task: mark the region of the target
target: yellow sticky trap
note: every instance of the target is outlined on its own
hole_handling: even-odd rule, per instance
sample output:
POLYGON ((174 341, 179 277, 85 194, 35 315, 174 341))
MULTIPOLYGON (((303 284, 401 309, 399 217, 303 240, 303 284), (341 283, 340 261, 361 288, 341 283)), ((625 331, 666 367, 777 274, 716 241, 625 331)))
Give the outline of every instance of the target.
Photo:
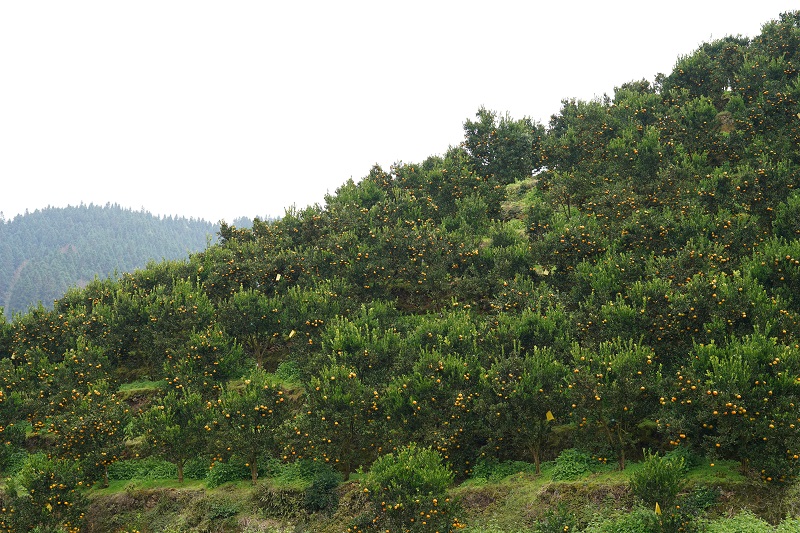
POLYGON ((47 503, 45 507, 46 507, 48 511, 52 511, 52 505, 49 503, 47 503))
POLYGON ((288 336, 288 338, 292 338, 295 334, 296 332, 295 330, 291 330, 291 331, 288 336))
POLYGON ((281 277, 281 275, 279 272, 276 276, 275 282, 280 281, 281 277))
POLYGON ((546 420, 548 421, 552 421, 555 419, 554 416, 551 411, 548 410, 546 414, 546 420))
POLYGON ((657 515, 661 515, 662 513, 659 505, 656 501, 655 508, 655 514, 657 515))

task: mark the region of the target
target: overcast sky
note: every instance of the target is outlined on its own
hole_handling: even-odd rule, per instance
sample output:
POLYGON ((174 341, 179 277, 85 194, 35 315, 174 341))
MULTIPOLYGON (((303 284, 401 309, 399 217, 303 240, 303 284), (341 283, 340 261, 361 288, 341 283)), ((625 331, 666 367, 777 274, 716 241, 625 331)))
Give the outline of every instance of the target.
POLYGON ((729 35, 756 36, 764 23, 798 7, 796 0, 722 1, 436 1, 223 1, 10 0, 0 2, 0 210, 7 218, 48 206, 113 203, 158 214, 231 221, 240 216, 280 216, 287 207, 320 203, 350 177, 358 181, 376 163, 387 169, 393 162, 419 162, 462 141, 462 124, 482 106, 518 118, 528 116, 545 124, 564 98, 593 99, 627 82, 670 72, 678 58, 695 50, 701 43, 729 35))

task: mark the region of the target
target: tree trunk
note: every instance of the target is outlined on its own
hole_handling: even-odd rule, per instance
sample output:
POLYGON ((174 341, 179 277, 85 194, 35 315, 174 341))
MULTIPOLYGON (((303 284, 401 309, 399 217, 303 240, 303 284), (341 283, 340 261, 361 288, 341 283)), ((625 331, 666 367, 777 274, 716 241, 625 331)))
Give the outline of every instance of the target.
POLYGON ((535 465, 535 470, 537 475, 541 475, 541 470, 540 465, 541 461, 540 454, 540 448, 537 444, 531 447, 531 449, 535 465))
POLYGON ((178 478, 178 482, 183 484, 184 480, 184 466, 185 460, 180 460, 177 462, 178 478))
POLYGON ((252 483, 254 486, 256 484, 258 476, 258 471, 257 464, 255 459, 252 459, 250 462, 251 477, 252 483))
POLYGON ((109 486, 108 469, 108 465, 104 463, 103 468, 103 487, 107 488, 109 486))
POLYGON ((344 482, 349 481, 350 476, 351 472, 351 467, 350 460, 345 461, 345 468, 343 474, 344 482))

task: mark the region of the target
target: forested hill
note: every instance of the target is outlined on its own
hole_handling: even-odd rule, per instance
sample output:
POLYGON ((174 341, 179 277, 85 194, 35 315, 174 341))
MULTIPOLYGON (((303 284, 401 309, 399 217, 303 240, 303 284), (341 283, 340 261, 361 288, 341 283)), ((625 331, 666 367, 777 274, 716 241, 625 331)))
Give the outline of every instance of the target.
POLYGON ((173 217, 157 217, 145 211, 134 211, 115 205, 98 206, 92 204, 63 208, 48 208, 17 216, 8 221, 0 221, 0 307, 4 307, 7 318, 40 302, 48 307, 70 287, 83 286, 97 276, 104 278, 110 275, 142 268, 151 260, 185 259, 189 253, 202 250, 209 244, 215 241, 219 226, 202 220, 173 217))
MULTIPOLYGON (((344 183, 320 205, 289 211, 278 221, 253 220, 252 229, 221 224, 218 243, 180 260, 166 261, 66 292, 51 308, 36 308, 0 326, 0 470, 8 477, 0 514, 0 530, 73 529, 86 515, 85 485, 109 476, 129 480, 139 465, 169 464, 176 478, 273 477, 291 467, 305 473, 311 494, 282 501, 267 483, 260 499, 263 511, 301 523, 313 513, 336 506, 336 483, 360 469, 362 485, 348 496, 350 531, 456 531, 464 525, 445 490, 509 461, 525 461, 536 474, 546 460, 581 457, 581 468, 606 462, 623 471, 647 449, 667 458, 662 478, 644 480, 662 492, 643 490, 640 518, 658 522, 641 530, 614 525, 602 531, 696 531, 710 505, 724 506, 718 491, 661 490, 667 476, 682 480, 684 466, 732 463, 741 474, 781 499, 800 475, 800 100, 800 11, 767 23, 755 38, 728 37, 704 44, 653 80, 622 83, 612 94, 592 101, 564 100, 547 125, 482 109, 464 122, 464 142, 421 162, 374 168, 360 181, 344 183), (292 516, 274 505, 291 500, 292 516)), ((577 532, 594 520, 588 499, 568 529, 577 532)), ((533 529, 541 511, 527 502, 519 531, 533 529)), ((70 257, 81 252, 79 243, 54 241, 54 250, 70 257)), ((165 531, 139 521, 124 527, 165 531)), ((634 505, 611 497, 609 506, 634 505)))

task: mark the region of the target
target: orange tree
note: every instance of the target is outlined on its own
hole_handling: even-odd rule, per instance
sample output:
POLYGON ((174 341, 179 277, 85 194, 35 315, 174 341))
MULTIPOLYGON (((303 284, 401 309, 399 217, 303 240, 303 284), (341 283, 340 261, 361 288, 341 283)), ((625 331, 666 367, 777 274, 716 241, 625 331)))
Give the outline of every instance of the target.
POLYGON ((59 456, 77 461, 82 465, 84 473, 89 479, 93 479, 97 468, 102 470, 103 486, 108 486, 108 466, 119 459, 125 448, 123 429, 129 419, 129 411, 125 404, 112 393, 107 382, 101 381, 80 392, 76 390, 66 403, 62 403, 63 407, 49 418, 46 431, 54 436, 54 446, 59 456))
POLYGON ((178 481, 182 483, 184 478, 183 471, 186 462, 206 449, 209 416, 208 409, 200 394, 184 388, 170 390, 167 394, 139 416, 130 427, 134 437, 141 434, 143 447, 145 452, 162 458, 177 465, 178 481))
POLYGON ((0 470, 5 470, 9 465, 10 460, 16 452, 22 448, 26 440, 26 425, 20 422, 24 422, 23 399, 15 389, 16 379, 16 373, 11 359, 1 359, 0 364, 0 470))
POLYGON ((522 356, 515 354, 497 361, 487 372, 486 384, 489 394, 485 395, 484 416, 492 430, 489 439, 494 455, 509 454, 513 457, 532 458, 539 473, 544 448, 558 419, 563 422, 568 411, 564 383, 569 370, 557 360, 551 349, 534 347, 531 352, 522 356))
POLYGON ((28 408, 31 412, 29 418, 35 430, 44 429, 51 417, 69 412, 72 405, 83 392, 108 379, 108 361, 102 349, 88 342, 81 336, 72 348, 63 353, 61 361, 53 365, 46 364, 42 358, 36 357, 36 351, 26 353, 26 363, 20 366, 17 373, 19 389, 26 391, 28 408))
POLYGON ((164 372, 169 383, 176 388, 188 387, 202 394, 205 399, 216 397, 222 383, 234 376, 241 365, 243 357, 241 347, 221 328, 214 323, 204 329, 192 331, 184 345, 170 352, 164 365, 164 372))
POLYGON ((786 310, 797 310, 800 306, 800 239, 800 194, 796 194, 789 199, 795 206, 791 213, 786 213, 786 204, 782 204, 777 208, 778 213, 775 224, 778 231, 779 225, 790 226, 789 218, 792 226, 782 230, 781 238, 770 238, 762 244, 749 260, 745 261, 744 267, 766 290, 769 295, 778 298, 787 303, 786 310))
MULTIPOLYGON (((373 317, 372 305, 368 308, 364 306, 351 317, 336 316, 328 323, 323 331, 321 340, 323 349, 320 354, 321 358, 333 357, 337 361, 352 367, 367 386, 378 386, 386 380, 386 374, 398 359, 402 341, 400 333, 392 327, 382 327, 377 319, 373 317)), ((380 301, 375 307, 377 313, 388 306, 380 301)))
POLYGON ((50 459, 40 453, 29 456, 18 474, 8 480, 4 493, 2 511, 0 511, 0 530, 10 532, 31 531, 79 533, 88 503, 80 487, 80 473, 76 464, 69 461, 50 459))
POLYGON ((256 482, 258 474, 258 462, 266 454, 277 451, 282 426, 292 415, 289 394, 278 383, 273 383, 268 374, 261 369, 255 368, 241 381, 230 382, 225 388, 215 407, 216 417, 213 426, 217 431, 216 439, 219 447, 224 447, 226 452, 236 454, 245 459, 250 468, 252 483, 256 482))
POLYGON ((147 369, 151 379, 155 379, 165 361, 180 355, 183 349, 193 332, 202 332, 211 327, 214 320, 214 308, 206 294, 189 279, 177 279, 168 284, 157 284, 146 297, 145 313, 148 318, 147 325, 141 333, 138 344, 142 355, 142 363, 147 369))
POLYGON ((74 347, 78 333, 78 326, 85 318, 82 310, 73 310, 63 313, 47 309, 40 304, 23 315, 16 318, 11 325, 11 338, 12 356, 21 357, 26 353, 36 350, 48 358, 50 362, 58 362, 66 351, 74 347))
POLYGON ((737 460, 754 469, 766 481, 786 482, 796 478, 800 470, 800 349, 779 344, 773 339, 760 333, 732 340, 725 345, 712 344, 695 346, 688 366, 678 370, 662 400, 669 414, 665 419, 673 445, 684 444, 701 450, 709 456, 737 460))
POLYGON ((660 368, 653 360, 654 353, 649 347, 617 339, 601 343, 595 350, 575 345, 572 352, 572 372, 568 380, 568 396, 571 401, 572 414, 581 430, 590 432, 590 438, 594 439, 595 432, 599 431, 612 451, 616 454, 621 470, 625 468, 626 451, 634 449, 638 439, 637 428, 656 414, 658 407, 658 391, 661 384, 660 368))
POLYGON ((364 481, 365 489, 373 505, 374 511, 370 520, 363 520, 366 527, 355 527, 356 531, 387 531, 408 533, 415 532, 425 533, 434 531, 449 532, 462 527, 454 513, 456 508, 446 493, 454 478, 452 471, 443 463, 441 455, 434 450, 411 443, 394 452, 382 456, 374 462, 364 481))
POLYGON ((477 399, 481 393, 480 381, 484 370, 480 365, 476 356, 447 354, 435 349, 422 350, 410 372, 395 378, 388 385, 381 401, 389 436, 399 443, 414 441, 437 450, 459 477, 469 474, 480 449, 486 442, 486 430, 475 408, 477 399))
POLYGON ((352 367, 333 362, 320 370, 316 376, 312 378, 306 394, 306 415, 300 420, 301 433, 308 436, 306 441, 307 455, 333 465, 342 472, 346 481, 355 467, 373 458, 377 452, 375 446, 379 392, 369 390, 352 367))
POLYGON ((281 316, 278 311, 281 306, 281 298, 277 296, 270 297, 256 290, 250 289, 240 289, 219 305, 217 314, 219 323, 223 326, 228 333, 237 339, 244 349, 255 361, 258 365, 264 367, 268 370, 274 370, 278 361, 266 360, 275 339, 280 337, 280 332, 285 327, 280 324, 281 316))

